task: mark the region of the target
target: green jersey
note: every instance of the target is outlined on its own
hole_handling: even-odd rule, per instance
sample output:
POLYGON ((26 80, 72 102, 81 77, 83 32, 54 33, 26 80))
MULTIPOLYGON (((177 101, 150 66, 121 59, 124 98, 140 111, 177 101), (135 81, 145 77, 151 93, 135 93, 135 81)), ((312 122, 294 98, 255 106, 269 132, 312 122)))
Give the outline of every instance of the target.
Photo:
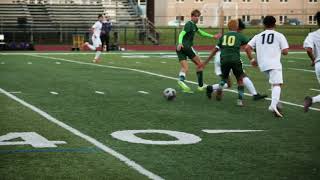
POLYGON ((240 47, 243 45, 247 44, 249 40, 243 35, 240 33, 234 31, 230 31, 226 33, 219 39, 217 46, 220 48, 221 52, 221 60, 224 61, 240 61, 240 47))
POLYGON ((186 32, 186 33, 183 38, 182 43, 185 48, 189 48, 193 46, 193 42, 194 38, 195 35, 198 30, 198 29, 197 25, 193 22, 192 21, 188 21, 185 25, 183 30, 186 32))

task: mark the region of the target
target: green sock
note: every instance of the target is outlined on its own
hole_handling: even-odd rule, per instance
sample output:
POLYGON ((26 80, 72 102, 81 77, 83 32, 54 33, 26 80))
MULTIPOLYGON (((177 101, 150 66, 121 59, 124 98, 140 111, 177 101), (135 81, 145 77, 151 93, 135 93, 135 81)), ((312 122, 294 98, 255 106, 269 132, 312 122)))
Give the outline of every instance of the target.
POLYGON ((202 87, 203 85, 203 71, 198 71, 197 73, 198 83, 199 87, 202 87))
POLYGON ((240 86, 238 86, 238 99, 243 100, 244 92, 244 86, 242 85, 240 86))

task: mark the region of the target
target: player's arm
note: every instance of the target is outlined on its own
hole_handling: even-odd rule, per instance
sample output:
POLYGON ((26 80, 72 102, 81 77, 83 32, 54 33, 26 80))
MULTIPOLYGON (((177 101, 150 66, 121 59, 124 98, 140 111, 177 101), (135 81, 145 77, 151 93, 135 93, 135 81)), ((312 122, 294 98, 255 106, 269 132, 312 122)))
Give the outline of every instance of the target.
POLYGON ((257 62, 253 56, 252 54, 253 48, 251 45, 247 44, 245 47, 245 51, 247 56, 250 61, 250 64, 254 67, 258 66, 257 65, 257 62))
POLYGON ((307 48, 306 49, 307 53, 311 61, 311 65, 314 66, 315 64, 315 57, 313 53, 313 49, 309 47, 307 48))
POLYGON ((186 35, 186 31, 184 30, 180 32, 178 42, 177 51, 178 51, 182 50, 180 49, 183 48, 183 43, 182 45, 183 41, 183 37, 186 35))
POLYGON ((313 49, 312 49, 314 42, 313 44, 313 40, 311 36, 309 35, 308 35, 304 42, 303 47, 305 48, 308 55, 311 61, 311 66, 314 66, 315 62, 315 57, 313 53, 313 49))
POLYGON ((215 38, 215 36, 204 31, 200 29, 199 28, 197 32, 199 32, 197 33, 204 37, 215 38))
POLYGON ((209 56, 203 64, 204 64, 205 67, 209 62, 216 54, 219 50, 219 48, 217 45, 211 52, 209 56))
POLYGON ((280 46, 282 54, 283 55, 288 55, 289 46, 287 40, 284 35, 281 34, 280 46))

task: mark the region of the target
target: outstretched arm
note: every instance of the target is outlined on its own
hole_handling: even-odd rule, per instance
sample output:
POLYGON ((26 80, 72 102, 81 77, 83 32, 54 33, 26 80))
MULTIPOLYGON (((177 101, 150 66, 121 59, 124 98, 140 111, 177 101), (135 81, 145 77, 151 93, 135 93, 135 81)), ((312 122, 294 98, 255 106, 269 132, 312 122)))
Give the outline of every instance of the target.
POLYGON ((205 37, 214 38, 214 36, 213 35, 206 32, 200 29, 198 29, 198 33, 202 36, 205 37))
POLYGON ((219 50, 218 46, 217 48, 216 46, 211 52, 209 56, 203 64, 204 64, 205 67, 213 57, 213 56, 217 55, 216 54, 219 50))

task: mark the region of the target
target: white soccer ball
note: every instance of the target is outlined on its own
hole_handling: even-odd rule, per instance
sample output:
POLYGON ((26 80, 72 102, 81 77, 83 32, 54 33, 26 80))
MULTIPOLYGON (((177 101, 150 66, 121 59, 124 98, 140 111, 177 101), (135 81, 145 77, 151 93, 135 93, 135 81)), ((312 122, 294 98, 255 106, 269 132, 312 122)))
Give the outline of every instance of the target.
POLYGON ((176 90, 172 88, 166 88, 163 92, 163 96, 168 100, 170 101, 171 100, 175 99, 176 95, 176 90))

